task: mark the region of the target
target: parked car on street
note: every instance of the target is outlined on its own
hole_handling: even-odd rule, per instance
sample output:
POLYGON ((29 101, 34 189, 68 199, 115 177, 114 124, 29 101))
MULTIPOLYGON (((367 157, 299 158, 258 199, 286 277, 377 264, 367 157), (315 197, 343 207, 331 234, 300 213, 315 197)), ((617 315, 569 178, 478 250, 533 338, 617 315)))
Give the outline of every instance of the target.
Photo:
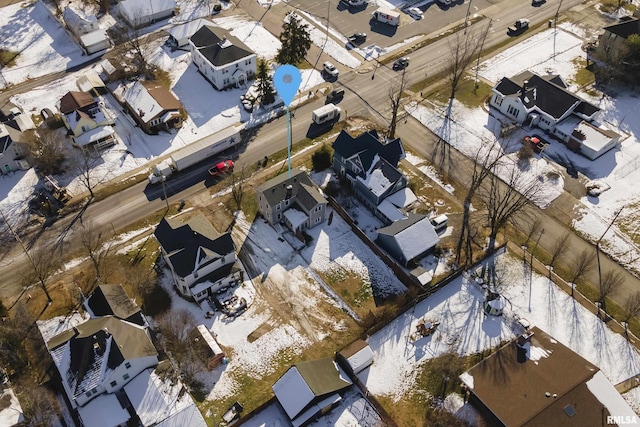
POLYGON ((367 37, 367 34, 362 32, 357 32, 352 35, 348 37, 348 41, 353 44, 355 45, 359 45, 365 42, 367 37))
POLYGON ((234 167, 234 162, 231 160, 226 160, 218 163, 208 170, 209 174, 213 177, 216 177, 224 174, 228 172, 232 172, 234 167))
POLYGON ((409 64, 410 57, 401 57, 394 62, 392 66, 393 70, 402 70, 406 68, 409 64))
POLYGON ((532 6, 540 6, 545 3, 546 3, 546 0, 532 0, 532 6))

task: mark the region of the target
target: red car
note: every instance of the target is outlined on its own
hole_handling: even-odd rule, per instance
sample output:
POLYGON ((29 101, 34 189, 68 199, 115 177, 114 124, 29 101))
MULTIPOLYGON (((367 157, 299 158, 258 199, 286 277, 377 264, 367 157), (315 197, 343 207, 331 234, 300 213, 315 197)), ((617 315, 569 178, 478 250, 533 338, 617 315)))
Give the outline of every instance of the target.
POLYGON ((533 148, 534 152, 538 154, 542 152, 549 144, 548 142, 544 141, 537 136, 533 135, 535 136, 525 136, 523 140, 523 142, 531 144, 532 148, 533 148))
POLYGON ((234 162, 231 160, 226 160, 216 164, 216 165, 208 170, 210 175, 214 177, 221 175, 228 172, 232 172, 234 167, 234 162))

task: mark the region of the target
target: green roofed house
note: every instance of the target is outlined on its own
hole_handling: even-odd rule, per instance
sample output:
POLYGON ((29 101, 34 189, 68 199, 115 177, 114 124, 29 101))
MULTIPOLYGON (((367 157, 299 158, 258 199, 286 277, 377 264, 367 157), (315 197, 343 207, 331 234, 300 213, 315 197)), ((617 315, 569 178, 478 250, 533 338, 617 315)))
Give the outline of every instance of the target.
POLYGON ((486 421, 486 425, 495 426, 557 427, 618 425, 616 420, 622 420, 635 425, 638 421, 638 417, 613 385, 597 367, 538 328, 533 327, 523 334, 471 368, 459 377, 470 393, 469 402, 480 411, 486 421))
POLYGON ((188 298, 192 298, 198 303, 205 300, 219 290, 229 286, 242 279, 242 271, 236 260, 235 247, 230 232, 221 234, 213 226, 204 215, 200 214, 183 222, 178 218, 171 219, 163 218, 153 234, 160 244, 163 257, 170 269, 176 288, 181 295, 188 298))
POLYGON ((121 285, 99 284, 86 301, 85 307, 92 317, 111 316, 142 326, 147 326, 146 320, 140 308, 126 293, 125 289, 121 285))
POLYGON ((342 398, 340 393, 347 389, 352 384, 346 375, 330 357, 317 360, 302 362, 294 365, 272 386, 275 396, 295 427, 305 426, 317 417, 330 411, 342 398))
POLYGON ((265 219, 272 225, 283 223, 295 233, 305 229, 312 228, 325 221, 327 201, 315 184, 304 171, 297 169, 292 169, 290 178, 286 172, 260 185, 256 189, 258 201, 258 209, 265 219))
POLYGON ((73 408, 84 406, 96 397, 105 394, 112 394, 117 392, 134 377, 146 369, 158 365, 158 354, 145 328, 112 316, 107 316, 88 320, 50 339, 46 344, 61 378, 61 382, 73 408))

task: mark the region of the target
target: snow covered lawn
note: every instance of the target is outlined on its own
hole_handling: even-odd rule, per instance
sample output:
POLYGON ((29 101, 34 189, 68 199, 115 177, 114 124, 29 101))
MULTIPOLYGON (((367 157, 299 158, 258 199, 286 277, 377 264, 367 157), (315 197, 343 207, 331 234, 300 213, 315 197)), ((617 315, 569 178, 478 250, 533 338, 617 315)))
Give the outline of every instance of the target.
MULTIPOLYGON (((535 273, 531 276, 523 267, 521 260, 509 255, 501 255, 496 258, 498 276, 504 285, 499 291, 509 301, 502 317, 485 316, 482 309, 483 291, 470 275, 463 275, 397 318, 367 340, 375 353, 374 364, 359 375, 373 394, 388 397, 396 402, 415 389, 415 379, 418 368, 428 360, 449 351, 454 351, 463 356, 484 350, 516 337, 522 330, 515 320, 522 317, 552 336, 564 345, 599 367, 606 376, 614 385, 640 372, 640 352, 622 336, 612 332, 595 314, 578 304, 546 277, 535 273), (421 319, 441 322, 433 335, 413 342, 409 336, 415 332, 416 322, 421 319)), ((640 394, 634 391, 629 400, 640 394)))

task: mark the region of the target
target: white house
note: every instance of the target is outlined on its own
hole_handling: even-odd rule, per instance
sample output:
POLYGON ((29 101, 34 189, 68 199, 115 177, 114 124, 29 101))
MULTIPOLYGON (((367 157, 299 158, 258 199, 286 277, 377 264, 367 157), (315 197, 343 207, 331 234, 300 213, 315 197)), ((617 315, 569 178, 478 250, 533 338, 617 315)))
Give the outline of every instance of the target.
POLYGON ((121 17, 132 27, 139 28, 172 16, 175 12, 177 5, 175 0, 122 0, 119 4, 119 9, 121 17))
POLYGON ((24 132, 30 129, 35 129, 35 125, 28 114, 23 114, 18 110, 5 117, 0 124, 0 175, 12 172, 18 170, 26 170, 30 168, 29 155, 29 151, 23 142, 24 136, 24 132))
POLYGON ((125 321, 113 316, 107 316, 91 319, 48 340, 47 347, 61 378, 61 382, 73 408, 84 406, 99 395, 115 393, 143 370, 158 365, 158 354, 145 328, 139 325, 125 321))
POLYGON ((138 124, 143 131, 149 134, 156 134, 161 130, 169 131, 172 128, 180 128, 184 120, 185 113, 182 105, 178 99, 171 91, 160 84, 156 81, 136 81, 133 85, 126 87, 122 93, 122 98, 126 107, 133 118, 138 124))
POLYGON ((228 34, 226 30, 205 24, 189 38, 189 44, 192 55, 192 61, 199 71, 218 91, 230 87, 240 87, 255 77, 257 56, 243 43, 235 37, 228 34))
POLYGON ((83 47, 88 54, 90 54, 107 49, 111 46, 110 40, 105 30, 100 28, 97 18, 93 15, 86 15, 68 6, 63 13, 63 19, 66 25, 83 47))
POLYGON ((163 218, 153 234, 160 244, 163 257, 170 269, 176 288, 181 295, 188 298, 192 298, 197 302, 201 302, 211 296, 220 289, 227 287, 241 280, 241 270, 236 262, 235 246, 229 232, 222 234, 218 233, 210 222, 202 215, 198 215, 183 223, 178 219, 171 219, 163 218))
POLYGON ((490 103, 491 109, 498 111, 511 120, 523 126, 529 126, 538 128, 566 144, 569 149, 580 153, 593 160, 620 143, 620 135, 597 121, 601 109, 569 92, 565 83, 559 75, 550 75, 540 76, 528 71, 524 72, 509 78, 505 77, 493 88, 490 103))

